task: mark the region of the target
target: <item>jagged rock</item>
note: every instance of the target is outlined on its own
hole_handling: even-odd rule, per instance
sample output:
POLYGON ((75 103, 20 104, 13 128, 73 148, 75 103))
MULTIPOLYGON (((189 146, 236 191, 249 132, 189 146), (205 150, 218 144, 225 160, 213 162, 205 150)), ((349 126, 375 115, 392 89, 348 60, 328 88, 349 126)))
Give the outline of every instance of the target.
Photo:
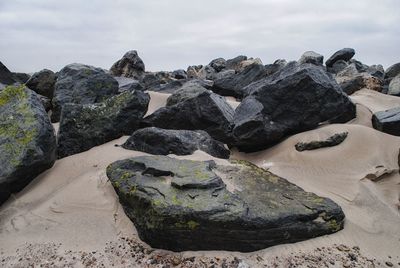
POLYGON ((366 72, 368 70, 369 66, 355 59, 350 59, 348 63, 350 64, 354 64, 354 65, 356 68, 358 72, 363 73, 361 72, 366 72))
POLYGON ((236 72, 239 73, 243 72, 246 68, 248 66, 255 64, 259 65, 263 65, 263 64, 260 58, 250 58, 248 59, 243 61, 239 63, 238 67, 237 68, 236 72))
POLYGON ((61 110, 66 103, 85 104, 91 104, 104 101, 105 99, 118 93, 118 82, 103 70, 92 66, 74 63, 66 66, 59 72, 56 82, 53 99, 53 112, 51 116, 52 122, 58 122, 60 116, 61 110))
POLYGON ((161 85, 167 84, 176 80, 172 78, 172 77, 170 73, 162 71, 158 72, 145 73, 140 81, 147 90, 151 90, 152 88, 156 88, 160 86, 161 85))
POLYGON ((176 79, 187 79, 187 75, 185 70, 179 69, 180 70, 176 70, 172 72, 171 76, 176 79))
POLYGON ((290 63, 279 72, 249 85, 246 90, 249 94, 236 109, 234 119, 234 127, 233 131, 234 143, 240 150, 248 152, 261 150, 275 144, 288 135, 312 129, 324 122, 345 122, 354 118, 356 111, 355 106, 330 75, 325 72, 323 68, 310 64, 302 64, 290 63))
POLYGON ((0 83, 4 85, 11 85, 15 83, 17 83, 16 82, 13 75, 9 69, 2 63, 0 61, 0 83))
POLYGON ((228 76, 223 77, 214 80, 214 85, 212 90, 216 93, 220 95, 237 97, 238 98, 242 98, 245 94, 243 88, 255 81, 256 81, 266 76, 265 67, 261 64, 254 63, 245 67, 243 71, 239 73, 234 73, 228 76))
POLYGON ((53 165, 56 159, 56 140, 53 128, 46 112, 36 93, 23 86, 9 86, 0 91, 0 178, 0 205, 13 193, 20 191, 24 187, 38 175, 53 165))
POLYGON ((12 72, 13 77, 15 81, 21 83, 21 84, 25 84, 30 78, 31 77, 30 75, 26 73, 12 72))
POLYGON ((118 95, 111 97, 103 102, 94 104, 75 104, 69 103, 64 106, 62 111, 58 136, 58 154, 59 158, 82 152, 88 150, 93 147, 107 142, 117 138, 123 135, 129 135, 138 128, 140 122, 147 110, 150 98, 148 94, 141 91, 125 91, 118 95))
POLYGON ((110 73, 115 76, 122 76, 132 78, 139 80, 144 73, 145 71, 145 66, 142 60, 138 55, 137 51, 136 50, 133 50, 126 52, 122 58, 115 63, 113 65, 110 69, 110 73))
POLYGON ((344 222, 344 214, 340 207, 331 200, 305 191, 284 179, 277 176, 246 161, 233 161, 225 165, 217 165, 212 161, 202 161, 179 160, 163 156, 142 156, 114 162, 107 167, 107 175, 115 189, 126 213, 136 226, 140 238, 153 247, 176 251, 193 250, 228 250, 249 252, 284 243, 292 243, 323 235, 331 234, 342 229, 344 222))
POLYGON ((227 64, 225 59, 221 58, 219 58, 212 60, 209 64, 216 72, 220 72, 224 69, 226 68, 226 64, 227 64))
POLYGON ((313 51, 306 51, 308 52, 304 52, 302 56, 300 58, 298 62, 301 64, 306 63, 310 63, 315 65, 322 66, 323 64, 323 55, 317 53, 313 51))
POLYGON ((124 149, 136 150, 146 152, 151 154, 160 155, 176 154, 177 155, 188 155, 192 154, 197 150, 201 150, 215 157, 222 158, 229 158, 230 151, 224 147, 224 144, 213 139, 207 132, 199 130, 198 131, 184 130, 170 130, 151 127, 137 130, 132 135, 122 146, 124 149))
POLYGON ((195 66, 190 66, 188 67, 186 72, 187 72, 188 79, 189 78, 199 78, 199 73, 198 75, 199 70, 204 66, 200 65, 193 65, 195 66))
POLYGON ((240 63, 246 60, 247 60, 247 56, 241 55, 238 56, 234 58, 230 59, 229 58, 226 62, 226 69, 228 69, 239 70, 240 66, 240 63))
POLYGON ((344 48, 334 53, 326 62, 326 66, 328 67, 332 67, 334 63, 338 61, 338 60, 342 60, 346 62, 350 60, 355 54, 355 50, 351 48, 344 48))
POLYGON ((167 101, 166 106, 171 106, 184 101, 191 98, 195 97, 204 92, 205 92, 209 91, 198 83, 188 82, 184 84, 183 84, 181 88, 177 89, 172 95, 168 97, 167 101))
POLYGON ((145 90, 141 83, 137 80, 131 78, 123 77, 112 77, 118 82, 119 88, 119 93, 120 93, 127 90, 133 91, 134 90, 138 90, 143 91, 145 90))
POLYGON ((348 132, 344 132, 342 133, 338 133, 331 136, 325 140, 321 140, 308 142, 300 142, 295 145, 296 150, 298 151, 313 150, 326 147, 332 147, 340 144, 347 138, 348 134, 348 132))
POLYGON ((332 66, 333 67, 328 67, 327 69, 330 73, 337 74, 344 70, 345 70, 345 69, 348 65, 349 64, 345 61, 343 60, 339 60, 335 62, 332 66))
POLYGON ((54 88, 56 80, 56 76, 54 72, 50 70, 44 69, 40 71, 35 73, 34 73, 26 83, 26 86, 37 93, 41 95, 51 99, 53 98, 54 88))
POLYGON ((383 66, 379 64, 380 65, 373 65, 369 66, 366 72, 375 77, 382 80, 384 79, 385 73, 383 66))
POLYGON ((197 96, 178 103, 172 106, 163 107, 157 110, 153 113, 145 118, 143 122, 143 126, 153 126, 166 129, 203 130, 210 134, 213 138, 228 144, 231 139, 231 135, 232 123, 234 111, 232 107, 226 102, 224 98, 216 94, 209 92, 203 92, 197 96))
POLYGON ((371 75, 366 72, 359 72, 355 64, 353 63, 347 66, 347 67, 335 76, 336 80, 343 90, 345 92, 350 95, 359 90, 363 89, 367 89, 376 91, 381 92, 383 87, 383 81, 380 79, 371 75))
POLYGON ((392 135, 399 136, 400 136, 400 107, 396 107, 398 108, 394 108, 387 110, 378 112, 374 114, 373 115, 372 120, 372 124, 374 128, 378 130, 392 135))
POLYGON ((266 75, 268 76, 273 74, 277 72, 283 68, 287 65, 287 61, 283 59, 278 59, 272 64, 265 65, 266 75))
POLYGON ((387 94, 391 95, 400 96, 400 73, 399 75, 395 77, 390 81, 387 94))
POLYGON ((52 108, 52 102, 50 98, 49 100, 49 98, 38 94, 38 96, 42 104, 45 109, 46 112, 50 111, 52 108))
POLYGON ((391 79, 395 77, 400 74, 400 63, 395 63, 397 64, 394 64, 387 69, 385 73, 385 78, 387 79, 391 79))

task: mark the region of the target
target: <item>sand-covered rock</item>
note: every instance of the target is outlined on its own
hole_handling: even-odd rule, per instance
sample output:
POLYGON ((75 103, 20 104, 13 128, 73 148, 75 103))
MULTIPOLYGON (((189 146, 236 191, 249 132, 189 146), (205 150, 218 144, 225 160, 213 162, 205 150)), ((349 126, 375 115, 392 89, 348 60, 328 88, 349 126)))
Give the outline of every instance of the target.
POLYGON ((147 111, 149 100, 149 95, 141 91, 125 91, 122 93, 112 97, 101 103, 93 104, 74 104, 70 103, 65 105, 62 111, 58 136, 58 157, 60 158, 85 151, 93 147, 117 138, 123 135, 128 135, 138 128, 141 120, 147 111))
POLYGON ((199 130, 195 131, 187 130, 170 130, 150 127, 137 130, 130 137, 122 146, 123 148, 133 150, 141 151, 156 155, 166 155, 170 154, 181 155, 188 155, 192 154, 197 150, 201 150, 217 158, 229 158, 230 151, 224 147, 224 144, 213 139, 207 132, 199 130))
POLYGON ((332 201, 307 192, 283 179, 245 161, 232 161, 231 165, 217 165, 212 161, 200 161, 178 160, 164 156, 142 156, 115 162, 107 168, 107 174, 117 192, 127 214, 131 218, 138 230, 140 237, 152 246, 176 251, 189 250, 219 250, 252 251, 283 243, 295 242, 318 236, 336 232, 343 228, 344 215, 340 207, 332 201))
POLYGON ((295 145, 296 150, 298 151, 313 150, 326 147, 330 147, 338 145, 344 141, 347 137, 348 136, 348 132, 344 132, 340 133, 337 133, 331 136, 324 140, 318 140, 307 142, 300 142, 295 145))
POLYGON ((56 158, 56 140, 53 129, 46 112, 36 93, 28 89, 24 86, 9 86, 0 91, 0 178, 0 204, 7 200, 11 193, 18 192, 39 174, 52 166, 56 158))

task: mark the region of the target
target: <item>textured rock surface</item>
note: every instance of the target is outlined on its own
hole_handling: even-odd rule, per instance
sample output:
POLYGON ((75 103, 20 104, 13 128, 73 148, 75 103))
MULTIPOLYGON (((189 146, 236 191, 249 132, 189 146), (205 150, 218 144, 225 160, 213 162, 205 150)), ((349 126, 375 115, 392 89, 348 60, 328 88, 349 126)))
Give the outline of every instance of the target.
POLYGON ((144 126, 153 126, 166 129, 203 130, 210 134, 213 138, 228 144, 231 140, 231 133, 234 110, 225 100, 224 98, 216 94, 208 92, 204 92, 197 96, 186 100, 175 105, 164 107, 159 109, 144 119, 144 126))
POLYGON ((400 107, 396 108, 390 109, 389 110, 383 111, 378 112, 373 115, 372 120, 373 127, 378 130, 392 135, 400 136, 400 107))
POLYGON ((222 158, 229 158, 230 151, 224 147, 224 144, 213 139, 207 132, 199 130, 198 131, 184 130, 170 130, 151 127, 137 130, 132 135, 122 146, 124 149, 136 150, 146 152, 151 154, 160 155, 176 154, 177 155, 189 155, 193 153, 197 150, 201 150, 215 157, 222 158))
POLYGON ((56 80, 56 76, 53 71, 45 69, 38 72, 34 73, 26 83, 26 86, 30 89, 41 95, 51 99, 53 98, 54 88, 56 80))
POLYGON ((140 122, 147 110, 150 98, 148 94, 141 91, 126 91, 118 95, 112 97, 101 103, 84 105, 80 104, 66 104, 63 109, 61 117, 58 135, 58 157, 60 158, 88 150, 93 147, 117 138, 123 135, 129 135, 138 128, 140 122))
POLYGON ((300 142, 295 145, 296 150, 298 151, 313 150, 326 147, 330 147, 338 145, 344 141, 347 137, 348 136, 348 132, 344 132, 342 133, 338 133, 331 136, 325 140, 321 140, 308 142, 300 142))
POLYGON ((37 94, 23 86, 16 87, 10 86, 0 91, 0 178, 0 204, 4 202, 11 194, 19 191, 24 187, 39 174, 52 166, 56 158, 56 139, 54 134, 54 130, 49 120, 48 116, 37 95, 37 94))
POLYGON ((4 64, 0 62, 0 83, 4 85, 10 85, 15 83, 16 82, 14 78, 12 73, 10 71, 4 64))
POLYGON ((334 63, 338 61, 339 60, 349 61, 355 54, 355 50, 351 48, 344 48, 334 53, 326 62, 326 66, 328 67, 332 67, 334 63))
POLYGON ((197 96, 202 93, 207 92, 208 92, 208 90, 200 85, 201 84, 193 83, 185 83, 182 87, 176 90, 172 95, 168 97, 166 105, 170 106, 174 105, 178 103, 197 96))
POLYGON ((400 63, 395 63, 397 64, 394 64, 388 68, 387 69, 385 73, 385 78, 387 79, 391 79, 395 77, 400 74, 400 63))
POLYGON ((313 51, 308 51, 304 53, 303 54, 299 60, 300 65, 301 64, 306 63, 310 63, 316 65, 322 66, 323 64, 323 55, 317 53, 313 51))
POLYGON ((277 73, 252 84, 245 88, 250 96, 245 98, 235 111, 233 135, 235 140, 235 144, 241 151, 257 151, 272 145, 289 135, 314 128, 323 122, 346 122, 355 117, 356 110, 355 106, 330 75, 321 68, 311 64, 304 64, 300 65, 292 63, 277 73))
POLYGON ((122 76, 136 79, 140 79, 142 75, 143 75, 145 71, 145 67, 144 63, 140 57, 139 58, 138 54, 136 50, 131 50, 124 54, 124 55, 121 59, 114 63, 112 67, 110 69, 110 73, 115 76, 122 76))
POLYGON ((173 159, 165 156, 143 156, 114 162, 107 169, 107 174, 118 195, 127 215, 134 223, 141 238, 153 247, 177 251, 188 250, 217 250, 252 251, 283 243, 297 242, 318 236, 336 232, 343 228, 344 215, 340 207, 330 200, 305 191, 284 179, 244 161, 233 161, 230 165, 218 166, 212 161, 205 162, 173 159))
POLYGON ((336 80, 343 90, 345 92, 350 95, 359 90, 363 89, 367 89, 376 91, 381 92, 383 88, 383 81, 380 79, 372 75, 367 72, 359 72, 359 71, 354 63, 350 64, 335 76, 336 80))
POLYGON ((388 91, 387 93, 391 95, 400 96, 400 73, 399 75, 395 77, 391 80, 389 84, 388 91))
POLYGON ((55 86, 54 96, 52 101, 53 103, 53 112, 51 118, 53 122, 58 122, 62 108, 66 103, 85 104, 91 104, 101 102, 109 97, 118 93, 118 82, 103 70, 92 66, 74 63, 66 66, 58 73, 58 77, 55 86))

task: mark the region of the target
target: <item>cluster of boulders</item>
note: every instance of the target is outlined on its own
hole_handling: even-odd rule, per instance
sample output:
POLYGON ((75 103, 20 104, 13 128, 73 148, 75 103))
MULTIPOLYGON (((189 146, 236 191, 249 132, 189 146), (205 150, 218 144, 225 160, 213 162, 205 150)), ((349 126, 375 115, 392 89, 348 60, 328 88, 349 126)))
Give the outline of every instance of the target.
MULTIPOLYGON (((354 59, 355 49, 346 48, 336 52, 325 63, 322 55, 311 51, 305 52, 298 61, 277 60, 271 64, 264 65, 260 59, 241 56, 230 59, 216 58, 206 65, 196 65, 170 72, 149 72, 136 51, 129 51, 108 70, 77 63, 69 64, 56 73, 45 69, 31 75, 11 72, 1 63, 0 70, 0 204, 12 194, 22 189, 36 176, 52 166, 56 159, 76 154, 125 135, 132 135, 121 148, 143 151, 155 155, 189 155, 199 149, 217 158, 230 158, 230 148, 235 147, 244 152, 254 152, 270 147, 290 135, 315 128, 323 124, 346 122, 356 117, 356 108, 348 95, 365 88, 400 97, 400 63, 393 65, 385 71, 381 65, 368 66, 354 59), (167 105, 146 116, 150 99, 149 91, 169 93, 167 105), (235 109, 224 96, 235 97, 240 103, 235 109), (59 124, 57 139, 51 122, 59 124)), ((168 158, 150 156, 111 164, 108 174, 124 205, 129 217, 134 218, 142 237, 155 246, 177 250, 188 249, 227 249, 247 251, 261 248, 279 243, 296 241, 339 230, 343 224, 343 212, 332 202, 305 192, 274 175, 245 163, 232 162, 230 167, 219 166, 210 162, 179 161, 168 158), (229 178, 243 193, 229 190, 224 179, 229 178)), ((376 113, 373 118, 374 128, 395 135, 400 135, 400 109, 376 113)), ((341 133, 326 140, 296 145, 298 151, 337 145, 345 139, 348 133, 341 133)))

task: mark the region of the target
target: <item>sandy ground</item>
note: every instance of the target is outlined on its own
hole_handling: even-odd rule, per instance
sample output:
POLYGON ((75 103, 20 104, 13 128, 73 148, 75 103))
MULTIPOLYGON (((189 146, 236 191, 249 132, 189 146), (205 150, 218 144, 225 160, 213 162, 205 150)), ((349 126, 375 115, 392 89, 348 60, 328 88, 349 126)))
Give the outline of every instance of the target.
MULTIPOLYGON (((246 159, 279 175, 309 191, 332 199, 342 207, 346 215, 345 229, 334 234, 292 244, 281 245, 250 253, 215 251, 187 252, 177 253, 161 250, 154 250, 138 239, 134 225, 125 215, 114 191, 105 174, 106 166, 116 160, 144 154, 140 152, 129 151, 114 145, 123 143, 128 137, 123 137, 92 149, 57 161, 53 168, 42 174, 21 192, 11 197, 0 209, 0 267, 41 267, 149 267, 346 267, 400 267, 400 180, 398 159, 400 144, 400 138, 379 132, 371 128, 370 119, 373 112, 400 106, 400 98, 383 95, 374 91, 362 90, 351 97, 357 104, 358 117, 347 124, 328 125, 290 137, 270 149, 250 154, 233 151, 232 158, 246 159), (294 147, 297 142, 321 139, 342 131, 349 132, 347 139, 338 146, 311 151, 297 152, 294 147)), ((168 94, 152 93, 149 113, 164 105, 168 94)), ((216 159, 197 150, 193 155, 178 158, 201 159, 216 159)), ((234 108, 238 102, 230 101, 234 108)))

